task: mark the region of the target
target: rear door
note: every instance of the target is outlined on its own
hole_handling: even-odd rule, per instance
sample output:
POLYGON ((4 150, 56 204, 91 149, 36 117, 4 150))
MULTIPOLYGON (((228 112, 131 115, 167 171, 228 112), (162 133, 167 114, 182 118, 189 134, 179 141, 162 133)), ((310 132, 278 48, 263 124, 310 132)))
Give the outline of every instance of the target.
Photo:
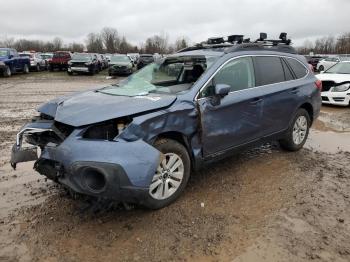
POLYGON ((260 97, 259 90, 255 88, 255 80, 253 63, 251 57, 240 57, 232 60, 223 66, 207 84, 199 94, 197 101, 201 115, 201 122, 203 150, 204 157, 217 154, 231 148, 253 141, 259 137, 261 122, 262 105, 260 97), (215 84, 226 84, 231 86, 231 92, 220 99, 214 94, 215 84))
MULTIPOLYGON (((254 63, 257 83, 260 87, 261 95, 263 102, 262 131, 262 136, 268 136, 286 129, 288 127, 290 119, 292 118, 295 111, 299 104, 299 94, 301 86, 299 82, 294 80, 296 77, 289 64, 284 58, 277 56, 258 56, 254 58, 254 63)), ((304 70, 304 75, 307 73, 306 68, 302 66, 302 70, 304 70)), ((301 64, 293 58, 289 58, 294 62, 301 64)))

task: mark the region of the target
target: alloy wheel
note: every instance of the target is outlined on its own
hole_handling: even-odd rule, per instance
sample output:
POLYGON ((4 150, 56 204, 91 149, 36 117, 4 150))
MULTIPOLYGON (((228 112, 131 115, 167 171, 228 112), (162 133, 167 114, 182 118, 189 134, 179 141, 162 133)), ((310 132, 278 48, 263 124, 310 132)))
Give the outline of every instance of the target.
POLYGON ((180 156, 174 153, 166 153, 163 160, 159 165, 153 178, 149 190, 149 194, 155 199, 159 200, 163 200, 168 198, 175 193, 180 186, 184 175, 184 164, 180 156))
POLYGON ((293 142, 297 145, 299 145, 304 142, 304 141, 306 137, 308 126, 308 122, 305 116, 299 116, 296 120, 293 127, 293 142))

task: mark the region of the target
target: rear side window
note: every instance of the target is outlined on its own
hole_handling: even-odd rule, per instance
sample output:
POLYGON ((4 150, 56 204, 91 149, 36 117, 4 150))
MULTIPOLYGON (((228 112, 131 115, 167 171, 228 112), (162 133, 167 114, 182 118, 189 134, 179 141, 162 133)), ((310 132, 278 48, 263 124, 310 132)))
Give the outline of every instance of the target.
POLYGON ((302 78, 307 75, 307 70, 304 65, 299 62, 298 60, 291 58, 287 58, 287 61, 293 71, 296 76, 297 79, 302 78))
POLYGON ((256 75, 257 85, 265 85, 283 82, 285 81, 285 75, 281 61, 282 60, 278 57, 272 56, 262 56, 258 57, 254 57, 254 62, 256 75))
POLYGON ((289 67, 284 59, 282 59, 282 63, 285 75, 285 80, 288 81, 293 80, 294 78, 294 77, 289 67))

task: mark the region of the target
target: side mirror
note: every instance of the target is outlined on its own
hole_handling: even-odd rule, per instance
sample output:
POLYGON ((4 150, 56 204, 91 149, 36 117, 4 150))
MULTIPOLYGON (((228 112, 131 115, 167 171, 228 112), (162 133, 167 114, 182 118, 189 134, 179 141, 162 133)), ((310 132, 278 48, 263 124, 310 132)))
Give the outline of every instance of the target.
POLYGON ((231 89, 231 88, 232 87, 226 84, 216 84, 215 87, 215 94, 221 97, 227 96, 231 89))
POLYGON ((15 55, 9 55, 9 59, 12 59, 14 56, 15 55))

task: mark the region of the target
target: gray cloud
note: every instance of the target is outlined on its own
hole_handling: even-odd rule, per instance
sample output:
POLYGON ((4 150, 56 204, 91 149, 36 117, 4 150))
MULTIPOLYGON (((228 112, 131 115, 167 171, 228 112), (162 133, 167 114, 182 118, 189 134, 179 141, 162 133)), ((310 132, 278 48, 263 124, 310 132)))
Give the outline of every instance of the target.
POLYGON ((271 36, 276 37, 282 31, 286 31, 296 44, 301 44, 306 38, 313 39, 318 36, 337 35, 349 30, 348 25, 350 5, 350 0, 271 0, 267 1, 255 0, 218 0, 214 1, 202 0, 179 0, 175 1, 157 0, 73 0, 57 0, 53 1, 31 0, 13 0, 9 1, 2 1, 0 11, 0 36, 35 38, 46 40, 59 36, 67 42, 76 41, 84 41, 88 32, 97 32, 106 26, 117 28, 120 34, 126 36, 128 40, 135 44, 143 42, 148 36, 161 33, 167 33, 171 41, 180 36, 186 36, 193 42, 201 41, 211 36, 227 35, 237 33, 241 33, 249 37, 256 38, 259 32, 266 32, 271 36))

